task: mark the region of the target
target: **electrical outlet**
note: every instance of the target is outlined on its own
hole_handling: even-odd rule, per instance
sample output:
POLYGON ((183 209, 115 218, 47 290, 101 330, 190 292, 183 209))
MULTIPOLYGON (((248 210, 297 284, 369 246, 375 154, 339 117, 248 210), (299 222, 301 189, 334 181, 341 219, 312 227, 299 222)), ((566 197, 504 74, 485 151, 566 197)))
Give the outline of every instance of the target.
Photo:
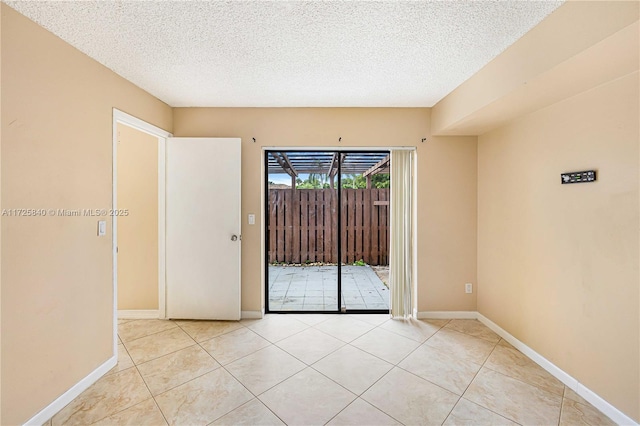
POLYGON ((473 287, 472 283, 466 283, 465 286, 465 293, 469 294, 473 292, 473 287))

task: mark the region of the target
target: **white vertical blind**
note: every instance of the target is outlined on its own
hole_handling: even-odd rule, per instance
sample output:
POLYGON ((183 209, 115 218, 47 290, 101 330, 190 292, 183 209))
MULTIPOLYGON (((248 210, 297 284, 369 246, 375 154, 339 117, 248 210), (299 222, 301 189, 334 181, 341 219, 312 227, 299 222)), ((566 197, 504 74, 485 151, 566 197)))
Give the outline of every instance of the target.
POLYGON ((390 272, 391 302, 391 315, 395 318, 406 318, 410 316, 412 311, 412 268, 413 250, 412 243, 413 183, 412 175, 413 159, 413 151, 405 150, 391 150, 391 188, 390 217, 390 272))

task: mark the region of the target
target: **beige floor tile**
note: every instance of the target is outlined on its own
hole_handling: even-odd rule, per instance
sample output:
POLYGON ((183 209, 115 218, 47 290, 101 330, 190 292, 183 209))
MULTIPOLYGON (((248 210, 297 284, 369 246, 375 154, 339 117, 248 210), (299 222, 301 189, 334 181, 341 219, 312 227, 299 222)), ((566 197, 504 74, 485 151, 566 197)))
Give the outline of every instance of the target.
POLYGON ((180 327, 197 342, 202 342, 221 335, 234 331, 243 327, 239 321, 210 321, 194 320, 192 321, 177 321, 178 326, 180 327))
POLYGON ((477 321, 420 320, 402 321, 388 319, 388 315, 273 315, 257 320, 248 320, 232 323, 213 321, 179 321, 193 338, 173 321, 145 320, 118 321, 126 342, 118 344, 118 365, 45 424, 49 426, 63 424, 136 425, 193 424, 265 425, 298 424, 366 425, 407 424, 472 424, 511 425, 517 424, 608 425, 615 424, 577 394, 566 387, 502 339, 497 340, 477 321))
POLYGON ((569 399, 580 403, 584 405, 591 405, 591 404, 578 394, 567 386, 565 386, 564 393, 564 398, 568 398, 569 399))
POLYGON ((248 328, 244 327, 239 329, 203 342, 200 345, 216 359, 220 364, 225 365, 251 354, 261 349, 271 345, 272 344, 248 328))
POLYGON ((178 327, 125 343, 125 346, 134 363, 140 364, 187 347, 195 344, 194 340, 178 327))
POLYGON ((310 326, 288 315, 275 315, 268 315, 266 319, 260 320, 247 325, 252 330, 270 342, 274 343, 309 328, 310 326))
POLYGON ((134 365, 133 361, 122 343, 117 345, 118 353, 118 358, 117 365, 110 370, 106 375, 112 374, 133 367, 134 365))
POLYGON ((443 424, 443 426, 465 426, 469 425, 480 426, 517 426, 517 424, 495 413, 465 399, 461 398, 443 424))
POLYGON ((549 392, 563 396, 565 385, 541 367, 516 349, 497 345, 487 360, 484 366, 488 368, 538 387, 549 392))
POLYGON ((420 345, 420 343, 410 339, 380 328, 376 328, 368 333, 352 342, 352 345, 395 365, 399 362, 420 345))
POLYGON ((151 398, 150 394, 141 376, 135 368, 130 368, 123 371, 102 377, 52 418, 52 425, 83 425, 90 424, 126 409, 138 403, 151 398))
POLYGON ((267 315, 266 315, 262 318, 245 318, 240 320, 239 323, 245 327, 247 327, 253 324, 267 320, 273 314, 269 314, 267 315))
POLYGON ((380 328, 387 330, 416 341, 422 343, 437 332, 440 328, 440 327, 427 322, 410 318, 411 319, 393 319, 384 323, 380 328))
POLYGON ((564 391, 563 397, 566 398, 571 399, 571 400, 585 404, 588 404, 588 402, 569 387, 565 386, 564 391))
POLYGON ((587 402, 583 403, 567 398, 563 398, 562 409, 559 425, 564 426, 585 425, 600 426, 605 426, 616 425, 616 423, 609 419, 609 418, 587 402))
POLYGON ((177 327, 177 325, 172 321, 153 319, 147 320, 135 320, 126 322, 118 325, 118 335, 122 342, 127 342, 177 327))
POLYGON ((221 426, 257 426, 274 426, 285 425, 282 421, 261 402, 257 399, 253 399, 240 407, 234 410, 210 424, 212 425, 221 426))
POLYGON ((505 340, 503 339, 501 339, 498 343, 498 345, 506 347, 515 349, 515 347, 513 346, 505 340))
POLYGON ((426 345, 442 350, 444 352, 455 353, 459 359, 463 359, 478 364, 483 364, 493 349, 495 344, 482 339, 471 336, 455 331, 448 330, 445 326, 433 336, 425 342, 426 345))
POLYGON ((289 316, 310 326, 314 326, 328 320, 333 318, 336 315, 324 314, 290 314, 289 316))
POLYGON ((501 338, 486 326, 479 321, 475 320, 453 319, 444 327, 489 341, 496 344, 501 338))
POLYGON ((307 369, 291 377, 263 394, 258 398, 281 419, 288 425, 321 425, 327 422, 357 397, 353 394, 311 368, 307 369))
POLYGON ((463 397, 500 415, 523 425, 546 425, 557 424, 559 420, 562 397, 523 382, 485 368, 482 368, 465 393, 463 397))
POLYGON ((308 365, 312 364, 344 345, 344 342, 315 329, 310 328, 278 342, 276 345, 308 365))
POLYGON ((207 352, 198 345, 194 345, 170 354, 139 365, 138 366, 139 371, 153 395, 157 395, 211 371, 220 366, 207 352))
POLYGON ((390 314, 350 314, 349 316, 355 319, 363 321, 369 323, 373 325, 378 326, 390 320, 390 314))
POLYGON ((402 423, 409 425, 428 424, 441 424, 448 415, 458 400, 458 396, 399 368, 395 368, 362 395, 363 399, 402 423))
POLYGON ((360 395, 391 369, 393 365, 350 345, 347 345, 314 364, 312 367, 357 395, 360 395))
POLYGON ((152 398, 143 402, 137 404, 125 410, 104 419, 94 424, 96 426, 112 426, 116 425, 121 426, 156 426, 167 425, 167 424, 161 412, 152 398))
POLYGON ((253 398, 250 392, 221 367, 215 370, 157 396, 156 400, 162 412, 170 425, 206 425, 246 403, 253 398))
POLYGON ((328 423, 328 425, 335 426, 401 426, 401 423, 398 422, 362 399, 358 398, 342 411, 328 423))
POLYGON ((439 349, 426 345, 422 345, 401 362, 398 366, 431 382, 459 395, 462 395, 477 373, 480 369, 481 365, 456 357, 456 353, 445 352, 439 349))
POLYGON ((341 315, 317 325, 315 328, 345 342, 350 342, 366 333, 375 327, 374 325, 345 315, 341 315))
POLYGON ((258 395, 277 384, 305 368, 305 364, 298 360, 281 349, 274 346, 269 346, 254 353, 229 364, 225 367, 229 372, 255 395, 258 395))
POLYGON ((452 320, 446 319, 424 319, 420 320, 423 321, 435 326, 442 328, 443 327, 451 321, 452 320))

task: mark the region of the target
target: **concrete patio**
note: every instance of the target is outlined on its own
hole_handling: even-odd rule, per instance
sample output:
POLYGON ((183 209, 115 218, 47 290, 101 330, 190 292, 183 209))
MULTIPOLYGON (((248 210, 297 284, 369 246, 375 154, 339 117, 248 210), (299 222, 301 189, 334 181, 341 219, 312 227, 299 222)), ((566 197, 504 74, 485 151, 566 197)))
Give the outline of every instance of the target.
MULTIPOLYGON (((269 265, 269 311, 337 311, 337 266, 333 265, 317 266, 275 266, 269 265)), ((342 305, 348 310, 389 310, 389 290, 370 266, 363 266, 343 265, 342 270, 342 305)))

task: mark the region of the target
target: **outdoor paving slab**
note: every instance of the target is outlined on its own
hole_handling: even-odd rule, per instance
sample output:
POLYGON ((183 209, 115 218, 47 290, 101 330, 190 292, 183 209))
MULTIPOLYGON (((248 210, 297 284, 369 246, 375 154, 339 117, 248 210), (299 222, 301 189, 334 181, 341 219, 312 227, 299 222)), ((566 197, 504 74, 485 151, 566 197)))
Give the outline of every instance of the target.
MULTIPOLYGON (((337 275, 336 266, 269 266, 269 293, 271 310, 337 310, 337 275)), ((388 309, 389 290, 369 266, 359 266, 345 265, 341 268, 343 273, 342 286, 342 300, 347 309, 388 309)))

